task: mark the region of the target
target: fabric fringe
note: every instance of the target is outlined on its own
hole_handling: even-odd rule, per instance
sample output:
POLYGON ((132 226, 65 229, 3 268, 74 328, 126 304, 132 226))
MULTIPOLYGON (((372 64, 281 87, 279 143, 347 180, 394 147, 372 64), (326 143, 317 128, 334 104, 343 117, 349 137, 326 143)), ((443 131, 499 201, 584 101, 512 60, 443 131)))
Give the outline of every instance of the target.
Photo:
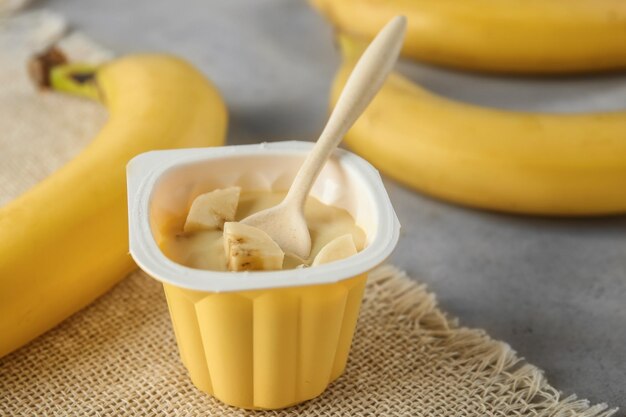
POLYGON ((575 394, 562 398, 562 393, 550 385, 540 369, 518 357, 515 351, 506 343, 491 339, 483 330, 461 327, 456 319, 447 317, 438 309, 435 294, 428 292, 426 284, 420 284, 409 278, 405 272, 391 265, 384 265, 377 268, 370 273, 368 281, 368 288, 386 293, 397 301, 394 305, 400 317, 408 321, 426 337, 438 338, 452 354, 463 360, 469 366, 473 366, 482 371, 489 370, 491 374, 507 380, 502 384, 503 390, 512 385, 516 395, 522 397, 529 406, 529 410, 514 410, 531 413, 539 417, 563 417, 575 415, 582 417, 611 417, 619 410, 604 403, 591 406, 588 400, 578 399, 575 394))

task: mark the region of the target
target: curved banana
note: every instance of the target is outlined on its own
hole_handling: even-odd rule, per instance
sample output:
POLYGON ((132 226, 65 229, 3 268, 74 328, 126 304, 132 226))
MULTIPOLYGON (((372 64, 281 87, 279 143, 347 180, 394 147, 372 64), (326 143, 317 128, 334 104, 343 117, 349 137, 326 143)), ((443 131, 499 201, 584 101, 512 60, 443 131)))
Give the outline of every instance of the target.
POLYGON ((110 113, 109 120, 92 142, 78 156, 52 175, 0 210, 0 356, 7 354, 52 327, 102 294, 135 268, 128 251, 125 167, 128 160, 139 153, 155 149, 220 145, 224 140, 227 118, 226 108, 214 86, 199 72, 186 62, 167 55, 135 55, 113 61, 93 70, 79 66, 60 66, 52 69, 51 78, 52 87, 102 99, 110 113), (87 82, 94 76, 95 84, 87 82))
MULTIPOLYGON (((493 109, 455 101, 433 94, 394 72, 389 78, 377 96, 345 137, 347 144, 389 176, 407 185, 439 198, 471 206, 508 212, 553 215, 600 215, 626 212, 626 111, 579 114, 559 114, 520 112, 493 109)), ((354 45, 343 39, 344 62, 335 79, 331 96, 331 105, 335 102, 353 66, 354 45)))
POLYGON ((403 52, 405 56, 435 64, 473 70, 510 73, 570 73, 622 69, 626 67, 626 2, 622 0, 466 0, 310 0, 315 7, 343 32, 371 40, 380 28, 395 15, 404 14, 408 19, 407 33, 403 52))

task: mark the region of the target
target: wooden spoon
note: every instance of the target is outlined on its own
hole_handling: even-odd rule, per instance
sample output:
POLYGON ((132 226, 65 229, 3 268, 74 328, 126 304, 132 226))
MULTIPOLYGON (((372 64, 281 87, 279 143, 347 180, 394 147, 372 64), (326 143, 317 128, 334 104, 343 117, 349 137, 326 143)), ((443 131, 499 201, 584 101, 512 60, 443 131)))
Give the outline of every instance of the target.
POLYGON ((243 223, 262 229, 279 245, 284 252, 295 255, 303 259, 308 258, 311 248, 311 240, 304 214, 304 205, 309 192, 326 162, 345 134, 358 118, 382 86, 384 81, 396 62, 403 42, 407 19, 403 16, 398 16, 393 19, 381 30, 362 55, 351 74, 323 131, 314 147, 308 155, 296 176, 284 200, 276 206, 256 213, 242 220, 243 223))

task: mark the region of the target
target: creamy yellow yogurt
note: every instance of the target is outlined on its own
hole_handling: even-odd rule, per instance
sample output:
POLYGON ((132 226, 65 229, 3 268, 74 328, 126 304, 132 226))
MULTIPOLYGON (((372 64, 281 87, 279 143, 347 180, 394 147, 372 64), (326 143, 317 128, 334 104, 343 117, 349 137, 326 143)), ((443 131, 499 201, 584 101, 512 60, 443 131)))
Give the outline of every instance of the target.
MULTIPOLYGON (((189 267, 208 270, 227 271, 227 262, 224 247, 222 230, 200 231, 185 234, 181 228, 166 233, 160 244, 161 249, 166 256, 175 262, 189 267)), ((305 216, 311 237, 312 244, 311 251, 308 259, 304 260, 304 264, 309 265, 321 249, 333 239, 346 234, 351 234, 358 252, 364 248, 366 236, 364 231, 356 225, 354 219, 346 210, 324 204, 313 197, 308 197, 305 207, 305 216)), ((276 205, 281 202, 286 192, 247 191, 241 193, 236 215, 238 221, 254 213, 276 205)), ((291 269, 303 264, 303 261, 286 254, 282 269, 291 269)))

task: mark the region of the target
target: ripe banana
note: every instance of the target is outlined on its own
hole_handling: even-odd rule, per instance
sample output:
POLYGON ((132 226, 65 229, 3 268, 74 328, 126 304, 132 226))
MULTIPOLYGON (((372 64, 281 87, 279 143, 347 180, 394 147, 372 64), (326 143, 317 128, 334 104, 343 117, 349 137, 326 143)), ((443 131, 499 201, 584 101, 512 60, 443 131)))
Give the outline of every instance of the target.
POLYGON ((366 39, 372 39, 380 28, 395 15, 402 14, 409 18, 403 55, 434 64, 481 71, 512 73, 570 73, 622 69, 626 67, 626 2, 622 0, 464 0, 311 0, 312 4, 342 32, 366 39))
POLYGON ((73 65, 52 67, 50 78, 51 87, 101 99, 110 112, 109 120, 90 145, 64 167, 15 200, 0 209, 0 295, 0 356, 5 355, 39 335, 94 300, 135 268, 128 251, 125 167, 128 160, 139 153, 155 149, 220 145, 224 140, 227 117, 226 108, 216 89, 191 65, 174 57, 156 54, 131 56, 112 61, 96 69, 73 65))
POLYGON ((264 270, 278 270, 282 269, 284 257, 284 253, 279 246, 267 233, 260 229, 249 225, 237 222, 226 222, 224 225, 224 232, 223 239, 228 268, 231 271, 264 270))
POLYGON ((225 221, 234 221, 241 189, 240 187, 229 187, 224 189, 219 189, 200 195, 194 199, 185 222, 184 227, 184 232, 193 232, 203 230, 213 230, 222 229, 225 221))
MULTIPOLYGON (((604 112, 580 114, 551 114, 500 110, 454 101, 429 92, 396 73, 392 73, 378 95, 344 138, 347 144, 389 176, 407 185, 439 198, 471 206, 509 212, 551 215, 600 215, 626 212, 626 111, 604 112)), ((335 78, 331 95, 331 105, 335 103, 352 68, 360 46, 344 36, 340 39, 345 61, 335 78)))
POLYGON ((357 251, 353 238, 351 234, 347 234, 338 237, 326 244, 318 253, 313 261, 311 266, 316 266, 328 263, 347 258, 357 253, 357 251))

